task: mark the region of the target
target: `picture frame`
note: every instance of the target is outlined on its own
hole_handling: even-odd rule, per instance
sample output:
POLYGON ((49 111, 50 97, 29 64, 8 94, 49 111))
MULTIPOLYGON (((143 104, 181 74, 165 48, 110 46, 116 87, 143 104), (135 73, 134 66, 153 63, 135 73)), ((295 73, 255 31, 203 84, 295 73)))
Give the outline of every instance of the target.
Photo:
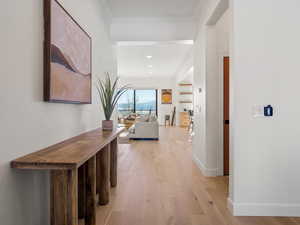
POLYGON ((79 104, 92 104, 92 39, 89 35, 76 21, 57 0, 44 0, 44 26, 45 30, 44 49, 44 101, 49 102, 79 104))
POLYGON ((164 104, 172 104, 172 89, 162 89, 161 92, 161 103, 164 104))

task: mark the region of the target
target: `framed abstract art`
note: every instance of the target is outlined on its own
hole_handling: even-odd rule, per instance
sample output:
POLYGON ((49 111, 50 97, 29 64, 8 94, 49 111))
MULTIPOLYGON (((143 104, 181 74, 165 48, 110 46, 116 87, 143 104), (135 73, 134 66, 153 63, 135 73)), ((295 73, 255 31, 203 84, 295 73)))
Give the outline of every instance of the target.
POLYGON ((92 56, 91 52, 92 46, 92 42, 91 38, 83 29, 63 7, 57 0, 44 0, 45 41, 44 44, 44 100, 48 102, 55 102, 81 104, 91 104, 92 76, 92 56))
POLYGON ((161 103, 164 104, 172 104, 172 89, 162 89, 161 92, 161 103))

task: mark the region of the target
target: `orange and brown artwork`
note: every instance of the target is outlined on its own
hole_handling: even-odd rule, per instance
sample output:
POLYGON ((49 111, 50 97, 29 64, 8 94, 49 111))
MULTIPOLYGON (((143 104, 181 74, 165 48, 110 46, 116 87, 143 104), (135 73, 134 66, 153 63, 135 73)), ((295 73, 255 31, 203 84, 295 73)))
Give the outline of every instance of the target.
POLYGON ((162 97, 161 101, 163 105, 164 104, 172 104, 172 89, 162 89, 161 93, 162 97))
POLYGON ((63 8, 56 0, 46 0, 50 2, 49 8, 50 22, 49 30, 50 41, 49 45, 50 51, 49 62, 50 64, 48 74, 48 90, 49 101, 80 103, 91 103, 91 39, 89 36, 63 8))

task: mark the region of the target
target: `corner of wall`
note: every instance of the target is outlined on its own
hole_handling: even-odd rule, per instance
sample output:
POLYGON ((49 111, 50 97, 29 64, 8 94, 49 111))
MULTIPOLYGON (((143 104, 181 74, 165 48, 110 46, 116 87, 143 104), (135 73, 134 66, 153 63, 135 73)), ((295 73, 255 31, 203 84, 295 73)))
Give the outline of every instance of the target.
POLYGON ((112 15, 111 10, 108 4, 107 0, 101 0, 100 3, 102 14, 101 12, 103 20, 105 24, 107 34, 108 34, 110 40, 112 40, 111 35, 111 31, 112 15))
POLYGON ((229 210, 232 215, 233 213, 233 202, 231 198, 229 196, 227 199, 227 207, 229 210))
POLYGON ((193 155, 193 160, 204 176, 209 177, 213 177, 217 176, 218 169, 216 168, 207 168, 206 165, 205 166, 197 156, 193 155))

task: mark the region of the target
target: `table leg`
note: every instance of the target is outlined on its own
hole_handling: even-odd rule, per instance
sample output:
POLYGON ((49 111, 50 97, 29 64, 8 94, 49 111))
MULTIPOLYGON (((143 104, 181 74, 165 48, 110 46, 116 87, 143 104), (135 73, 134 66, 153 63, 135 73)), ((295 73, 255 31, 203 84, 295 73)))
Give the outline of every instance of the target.
POLYGON ((116 187, 117 185, 117 171, 118 149, 118 138, 116 138, 111 142, 110 147, 110 161, 111 159, 110 166, 110 177, 111 187, 116 187))
POLYGON ((110 146, 109 144, 106 146, 98 152, 96 156, 97 158, 97 191, 99 195, 99 204, 101 205, 105 205, 109 203, 110 193, 110 146))
POLYGON ((86 211, 85 220, 85 225, 96 225, 96 198, 95 200, 96 194, 96 158, 95 156, 93 157, 87 161, 86 166, 86 180, 85 178, 86 184, 86 188, 85 186, 86 194, 86 198, 85 207, 86 211))
POLYGON ((78 185, 78 173, 77 168, 72 170, 57 170, 51 171, 51 197, 50 195, 51 203, 51 225, 78 225, 78 189, 77 191, 78 185))
POLYGON ((86 215, 86 208, 85 204, 86 200, 86 163, 84 164, 78 168, 78 213, 79 219, 84 219, 86 215))

